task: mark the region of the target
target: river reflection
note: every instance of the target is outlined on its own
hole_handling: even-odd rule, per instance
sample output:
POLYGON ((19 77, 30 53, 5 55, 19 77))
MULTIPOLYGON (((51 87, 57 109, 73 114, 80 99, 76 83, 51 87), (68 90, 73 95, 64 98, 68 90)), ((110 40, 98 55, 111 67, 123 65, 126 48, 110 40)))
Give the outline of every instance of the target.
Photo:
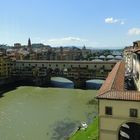
POLYGON ((16 88, 18 89, 6 93, 0 100, 0 139, 3 140, 65 140, 69 134, 73 132, 73 131, 79 124, 82 121, 89 123, 91 122, 93 117, 97 115, 97 101, 94 100, 95 94, 96 96, 97 91, 93 90, 68 89, 56 88, 51 88, 29 87, 24 86, 16 88))

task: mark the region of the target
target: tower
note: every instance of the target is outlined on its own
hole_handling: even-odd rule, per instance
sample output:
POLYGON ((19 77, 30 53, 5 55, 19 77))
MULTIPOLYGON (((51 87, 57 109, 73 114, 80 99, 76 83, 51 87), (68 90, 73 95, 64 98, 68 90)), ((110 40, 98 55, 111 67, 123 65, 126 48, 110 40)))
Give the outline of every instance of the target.
POLYGON ((28 48, 31 53, 32 51, 32 47, 30 37, 28 40, 28 48))
POLYGON ((31 41, 29 37, 28 42, 28 47, 31 48, 32 44, 31 46, 31 41))

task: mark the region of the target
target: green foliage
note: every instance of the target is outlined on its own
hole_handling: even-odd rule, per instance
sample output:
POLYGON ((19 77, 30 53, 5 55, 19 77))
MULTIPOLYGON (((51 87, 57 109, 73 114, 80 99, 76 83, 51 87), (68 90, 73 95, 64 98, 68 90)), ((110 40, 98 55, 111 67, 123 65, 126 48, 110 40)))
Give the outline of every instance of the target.
POLYGON ((91 124, 90 124, 86 130, 82 130, 76 131, 78 132, 74 134, 69 140, 98 140, 98 118, 95 118, 91 124))

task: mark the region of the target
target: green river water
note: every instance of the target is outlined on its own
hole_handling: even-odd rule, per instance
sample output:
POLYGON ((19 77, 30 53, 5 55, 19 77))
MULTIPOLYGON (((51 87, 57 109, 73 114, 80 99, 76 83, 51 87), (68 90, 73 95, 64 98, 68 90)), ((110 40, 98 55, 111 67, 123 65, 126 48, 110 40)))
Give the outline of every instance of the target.
POLYGON ((16 89, 6 93, 0 99, 0 140, 65 140, 69 134, 73 132, 76 127, 80 125, 78 124, 83 121, 88 123, 88 124, 92 121, 94 116, 97 115, 97 101, 93 100, 97 92, 96 90, 89 90, 71 89, 53 88, 49 88, 31 87, 23 86, 16 89))

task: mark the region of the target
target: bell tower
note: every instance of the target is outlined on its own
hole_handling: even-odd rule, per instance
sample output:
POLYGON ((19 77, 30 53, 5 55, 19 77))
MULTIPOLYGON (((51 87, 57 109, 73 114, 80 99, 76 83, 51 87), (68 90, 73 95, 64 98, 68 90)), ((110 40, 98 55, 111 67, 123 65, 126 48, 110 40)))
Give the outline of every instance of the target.
POLYGON ((28 40, 28 48, 31 53, 32 51, 32 47, 30 37, 28 40))

